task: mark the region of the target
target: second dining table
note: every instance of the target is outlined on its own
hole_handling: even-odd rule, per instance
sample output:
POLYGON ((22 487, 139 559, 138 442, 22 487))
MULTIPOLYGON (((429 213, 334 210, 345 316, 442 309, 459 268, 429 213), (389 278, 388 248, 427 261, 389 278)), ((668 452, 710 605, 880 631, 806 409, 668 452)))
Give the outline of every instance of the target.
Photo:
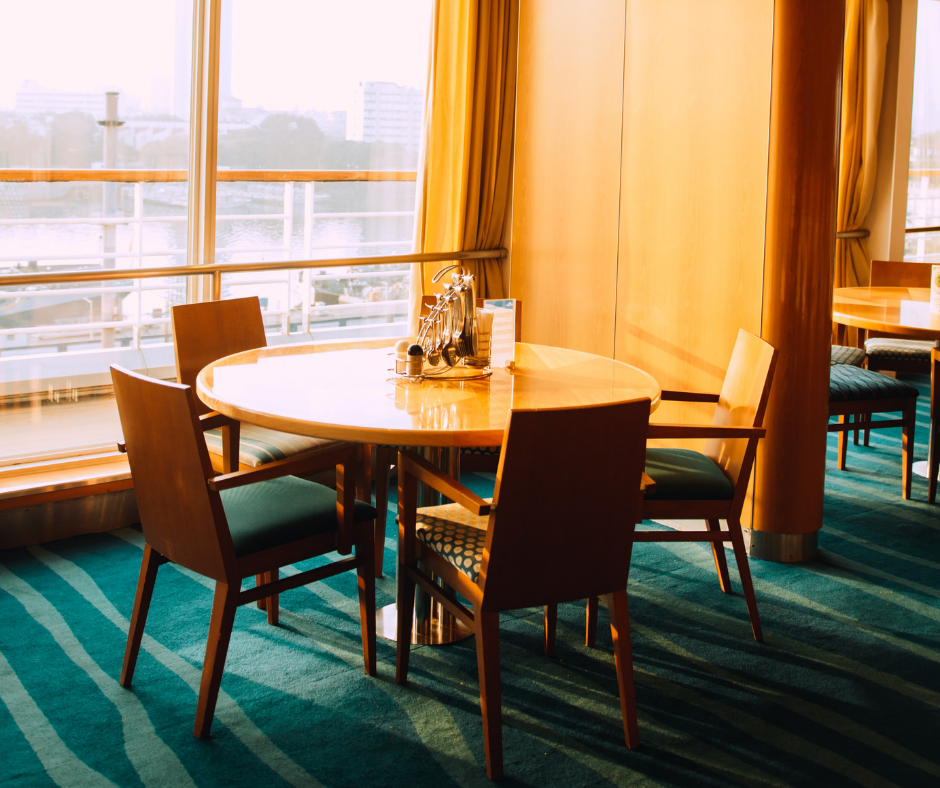
MULTIPOLYGON (((197 394, 211 409, 243 422, 292 433, 362 443, 420 447, 427 458, 451 474, 459 473, 459 448, 501 446, 510 409, 555 408, 614 403, 649 397, 653 411, 659 406, 661 390, 655 379, 644 371, 609 358, 573 350, 517 342, 512 363, 493 369, 491 377, 475 380, 408 379, 395 374, 392 348, 326 351, 313 344, 275 346, 234 354, 208 365, 197 377, 197 394)), ((413 640, 426 643, 448 642, 458 638, 456 623, 439 611, 418 611, 413 640)), ((394 608, 380 610, 379 632, 394 633, 394 608)))

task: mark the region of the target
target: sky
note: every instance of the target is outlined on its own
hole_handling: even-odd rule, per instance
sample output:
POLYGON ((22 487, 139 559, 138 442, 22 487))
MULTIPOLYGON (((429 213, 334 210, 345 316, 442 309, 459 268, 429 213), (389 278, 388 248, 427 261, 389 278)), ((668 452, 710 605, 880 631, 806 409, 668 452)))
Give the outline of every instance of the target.
MULTIPOLYGON (((430 0, 230 0, 233 39, 232 92, 247 107, 263 107, 268 110, 349 109, 355 86, 361 81, 389 81, 424 89, 428 55, 430 0)), ((184 5, 186 14, 191 15, 191 0, 41 0, 0 0, 0 16, 4 21, 4 38, 0 51, 0 109, 14 109, 16 89, 28 78, 44 87, 79 92, 116 90, 139 99, 143 110, 157 109, 173 82, 177 5, 184 5)))

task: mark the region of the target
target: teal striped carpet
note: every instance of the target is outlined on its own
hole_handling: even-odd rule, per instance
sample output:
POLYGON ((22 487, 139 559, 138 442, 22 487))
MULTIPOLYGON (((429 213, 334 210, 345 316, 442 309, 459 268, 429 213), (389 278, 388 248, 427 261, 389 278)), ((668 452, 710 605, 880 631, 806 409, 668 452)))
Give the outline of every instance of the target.
MULTIPOLYGON (((721 595, 706 547, 645 545, 636 550, 630 588, 642 748, 632 753, 624 747, 606 614, 602 609, 598 650, 584 649, 582 607, 562 607, 556 659, 541 656, 541 623, 538 611, 523 611, 502 621, 506 783, 535 786, 940 786, 940 507, 926 505, 926 481, 915 477, 913 502, 900 501, 899 432, 873 432, 871 448, 850 448, 848 473, 835 470, 835 435, 830 436, 825 520, 819 559, 799 566, 752 562, 767 643, 753 643, 742 597, 721 595)), ((394 647, 380 640, 380 677, 363 675, 353 575, 297 590, 282 596, 281 628, 271 628, 256 607, 240 608, 211 741, 194 740, 191 729, 211 603, 209 582, 177 568, 162 567, 132 692, 117 683, 143 542, 138 530, 126 530, 0 553, 0 784, 7 786, 475 786, 488 784, 484 774, 475 653, 471 640, 449 648, 415 648, 409 687, 393 683, 394 647)), ((920 398, 918 460, 926 454, 927 401, 920 398)), ((394 582, 380 582, 380 605, 392 600, 394 582)), ((483 493, 492 480, 476 475, 471 482, 483 493)))

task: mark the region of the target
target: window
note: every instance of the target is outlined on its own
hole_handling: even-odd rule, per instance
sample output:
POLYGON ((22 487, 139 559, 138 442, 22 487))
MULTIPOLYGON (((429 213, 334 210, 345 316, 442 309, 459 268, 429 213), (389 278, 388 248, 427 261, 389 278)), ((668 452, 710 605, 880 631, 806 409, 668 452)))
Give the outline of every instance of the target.
POLYGON ((222 0, 219 51, 217 154, 215 215, 189 227, 190 129, 211 122, 212 112, 191 119, 193 0, 154 0, 145 4, 108 0, 39 0, 6 9, 8 28, 25 31, 0 47, 0 278, 0 376, 0 468, 28 457, 79 454, 113 446, 120 433, 108 369, 114 362, 164 378, 174 375, 170 307, 208 296, 195 277, 133 278, 132 269, 186 267, 188 237, 214 237, 214 263, 234 263, 246 269, 222 276, 222 297, 259 296, 271 342, 401 335, 404 329, 410 266, 357 265, 354 259, 411 252, 416 170, 426 76, 430 1, 332 0, 222 0), (276 271, 257 270, 267 262, 348 259, 350 263, 276 271), (77 274, 128 269, 128 279, 81 282, 77 274), (34 274, 53 275, 41 284, 15 281, 34 274))
MULTIPOLYGON (((908 184, 906 228, 940 227, 940 2, 936 0, 922 0, 917 5, 917 20, 911 129, 910 164, 908 184)), ((940 231, 930 232, 916 232, 905 234, 904 260, 935 263, 940 262, 940 231)))

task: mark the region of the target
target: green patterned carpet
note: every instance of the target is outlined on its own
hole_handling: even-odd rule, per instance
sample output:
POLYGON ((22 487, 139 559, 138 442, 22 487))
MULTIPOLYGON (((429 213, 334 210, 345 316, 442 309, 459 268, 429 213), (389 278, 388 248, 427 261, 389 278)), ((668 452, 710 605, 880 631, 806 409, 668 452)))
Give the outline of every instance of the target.
MULTIPOLYGON (((848 472, 835 471, 835 435, 830 436, 825 511, 819 559, 799 566, 751 562, 767 643, 752 641, 742 596, 720 594, 709 551, 703 545, 644 545, 636 548, 630 588, 642 749, 631 753, 624 747, 606 611, 601 611, 599 649, 584 649, 582 607, 562 607, 556 659, 541 656, 541 615, 533 609, 504 617, 502 654, 506 784, 538 786, 940 786, 940 507, 926 505, 926 481, 915 476, 912 502, 900 500, 900 431, 873 432, 870 449, 850 447, 848 472)), ((117 683, 143 542, 138 530, 126 530, 0 553, 0 784, 7 786, 217 786, 485 786, 475 653, 471 640, 448 648, 415 648, 409 687, 399 688, 393 681, 394 648, 380 640, 378 679, 363 675, 353 575, 284 594, 280 628, 272 628, 254 606, 239 609, 211 741, 194 740, 191 729, 211 602, 210 583, 176 567, 162 567, 132 692, 117 683)), ((920 397, 917 460, 926 456, 927 399, 920 397)), ((392 601, 394 581, 382 580, 379 605, 392 601)), ((482 475, 471 480, 481 493, 493 482, 482 475)))

